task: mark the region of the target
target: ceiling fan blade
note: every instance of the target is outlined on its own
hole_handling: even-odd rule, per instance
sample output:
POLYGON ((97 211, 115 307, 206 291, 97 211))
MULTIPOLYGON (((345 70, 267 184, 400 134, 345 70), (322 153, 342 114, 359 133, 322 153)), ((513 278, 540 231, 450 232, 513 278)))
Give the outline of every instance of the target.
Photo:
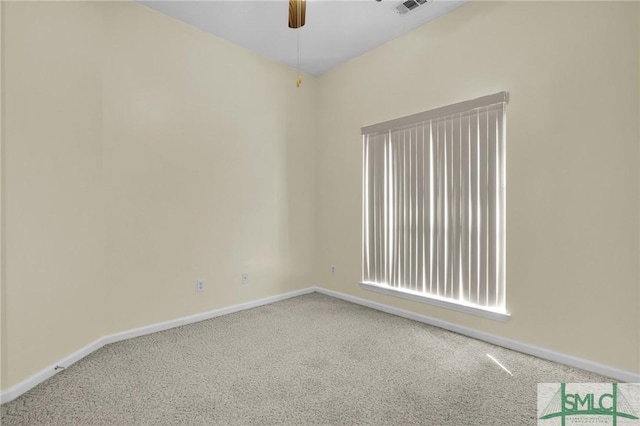
POLYGON ((288 26, 291 28, 299 28, 305 25, 306 0, 289 0, 289 21, 288 26))

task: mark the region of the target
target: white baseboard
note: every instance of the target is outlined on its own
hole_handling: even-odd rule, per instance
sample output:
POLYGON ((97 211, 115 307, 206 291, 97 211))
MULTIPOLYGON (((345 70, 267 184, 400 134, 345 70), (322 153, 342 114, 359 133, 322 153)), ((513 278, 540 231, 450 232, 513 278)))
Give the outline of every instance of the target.
POLYGON ((452 323, 338 292, 318 287, 309 287, 303 289, 232 306, 125 331, 104 336, 19 383, 0 395, 0 403, 8 402, 16 398, 59 372, 54 369, 58 366, 66 368, 107 344, 112 343, 161 331, 276 302, 301 295, 317 292, 381 311, 438 327, 506 348, 595 373, 624 382, 640 383, 640 374, 619 369, 580 358, 556 352, 452 323))
POLYGON ((622 382, 635 383, 640 382, 640 374, 615 368, 588 360, 557 352, 536 346, 524 343, 463 326, 379 303, 327 289, 316 287, 314 291, 388 313, 417 321, 461 334, 499 346, 544 359, 584 370, 605 376, 622 382))
POLYGON ((181 326, 190 324, 225 315, 273 303, 290 298, 315 292, 315 288, 311 287, 294 291, 261 299, 232 306, 176 319, 164 322, 116 333, 103 337, 104 341, 103 345, 149 334, 181 326))
POLYGON ((67 356, 57 363, 51 365, 19 383, 14 386, 7 391, 0 394, 0 403, 5 403, 14 399, 38 385, 58 373, 63 370, 56 370, 57 366, 64 367, 69 366, 104 346, 103 337, 67 356))
POLYGON ((58 366, 66 368, 95 351, 108 344, 165 330, 185 325, 252 308, 273 303, 290 298, 314 292, 314 287, 307 288, 257 300, 181 318, 112 334, 104 336, 35 374, 0 394, 0 403, 5 403, 14 399, 63 370, 55 370, 58 366))

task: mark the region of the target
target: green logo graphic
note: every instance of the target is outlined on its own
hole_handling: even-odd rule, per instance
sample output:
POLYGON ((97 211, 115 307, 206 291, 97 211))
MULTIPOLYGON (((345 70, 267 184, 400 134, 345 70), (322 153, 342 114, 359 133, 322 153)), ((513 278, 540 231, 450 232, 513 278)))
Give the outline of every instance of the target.
POLYGON ((545 420, 555 418, 560 418, 562 426, 566 426, 566 418, 572 416, 606 416, 611 418, 613 426, 616 426, 618 418, 635 420, 639 420, 631 405, 624 395, 619 389, 617 383, 613 383, 611 392, 571 393, 567 393, 565 383, 561 383, 559 389, 553 396, 539 418, 541 420, 545 420))

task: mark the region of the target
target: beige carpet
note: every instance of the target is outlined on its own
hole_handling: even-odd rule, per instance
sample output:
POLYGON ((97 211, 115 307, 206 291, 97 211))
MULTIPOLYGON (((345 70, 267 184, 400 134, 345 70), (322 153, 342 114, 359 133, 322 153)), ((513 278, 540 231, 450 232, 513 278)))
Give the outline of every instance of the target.
POLYGON ((13 401, 1 406, 2 425, 166 425, 189 424, 247 425, 256 424, 303 424, 470 425, 536 425, 536 387, 538 382, 602 382, 606 378, 497 347, 453 333, 315 293, 265 306, 106 346, 13 401), (488 352, 513 373, 513 378, 486 356, 488 352))

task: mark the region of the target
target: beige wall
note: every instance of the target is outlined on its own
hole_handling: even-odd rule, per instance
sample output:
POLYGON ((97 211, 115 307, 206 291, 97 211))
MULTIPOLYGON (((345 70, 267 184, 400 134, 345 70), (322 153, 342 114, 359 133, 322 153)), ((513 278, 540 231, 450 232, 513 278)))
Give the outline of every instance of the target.
POLYGON ((6 3, 4 27, 5 184, 4 188, 5 228, 5 248, 6 346, 7 356, 4 361, 7 374, 1 386, 5 389, 98 338, 105 332, 106 294, 104 263, 104 238, 101 165, 102 137, 101 65, 102 15, 98 6, 85 3, 6 3))
POLYGON ((335 290, 630 371, 640 372, 638 241, 639 224, 638 185, 638 98, 639 54, 638 3, 557 2, 493 2, 468 4, 321 77, 318 82, 319 144, 317 160, 317 284, 335 290), (361 203, 361 147, 359 130, 362 126, 503 90, 510 91, 507 126, 507 303, 513 319, 504 324, 360 289, 361 203), (337 264, 338 275, 329 276, 330 264, 337 264))
POLYGON ((313 267, 313 159, 315 87, 313 78, 306 78, 300 89, 296 89, 294 70, 264 59, 255 54, 157 12, 136 5, 122 4, 108 6, 105 17, 104 112, 105 137, 103 150, 106 175, 107 246, 107 282, 118 314, 114 315, 110 330, 118 331, 307 287, 313 267), (205 279, 205 293, 195 293, 196 279, 205 279), (241 285, 241 272, 249 272, 249 285, 241 285))
POLYGON ((104 335, 307 287, 312 269, 313 213, 314 79, 307 77, 301 89, 295 87, 296 72, 135 3, 6 3, 6 93, 6 192, 6 280, 2 281, 6 296, 7 356, 2 365, 9 372, 2 380, 3 391, 104 335), (198 278, 206 281, 205 293, 195 293, 198 278), (250 284, 241 285, 241 272, 250 273, 250 284))
POLYGON ((6 360, 6 340, 7 334, 5 317, 6 313, 5 302, 6 302, 4 280, 4 252, 4 192, 4 113, 4 85, 3 81, 4 73, 4 39, 3 35, 4 7, 4 2, 0 2, 0 391, 2 388, 3 379, 7 373, 5 358, 6 360))

